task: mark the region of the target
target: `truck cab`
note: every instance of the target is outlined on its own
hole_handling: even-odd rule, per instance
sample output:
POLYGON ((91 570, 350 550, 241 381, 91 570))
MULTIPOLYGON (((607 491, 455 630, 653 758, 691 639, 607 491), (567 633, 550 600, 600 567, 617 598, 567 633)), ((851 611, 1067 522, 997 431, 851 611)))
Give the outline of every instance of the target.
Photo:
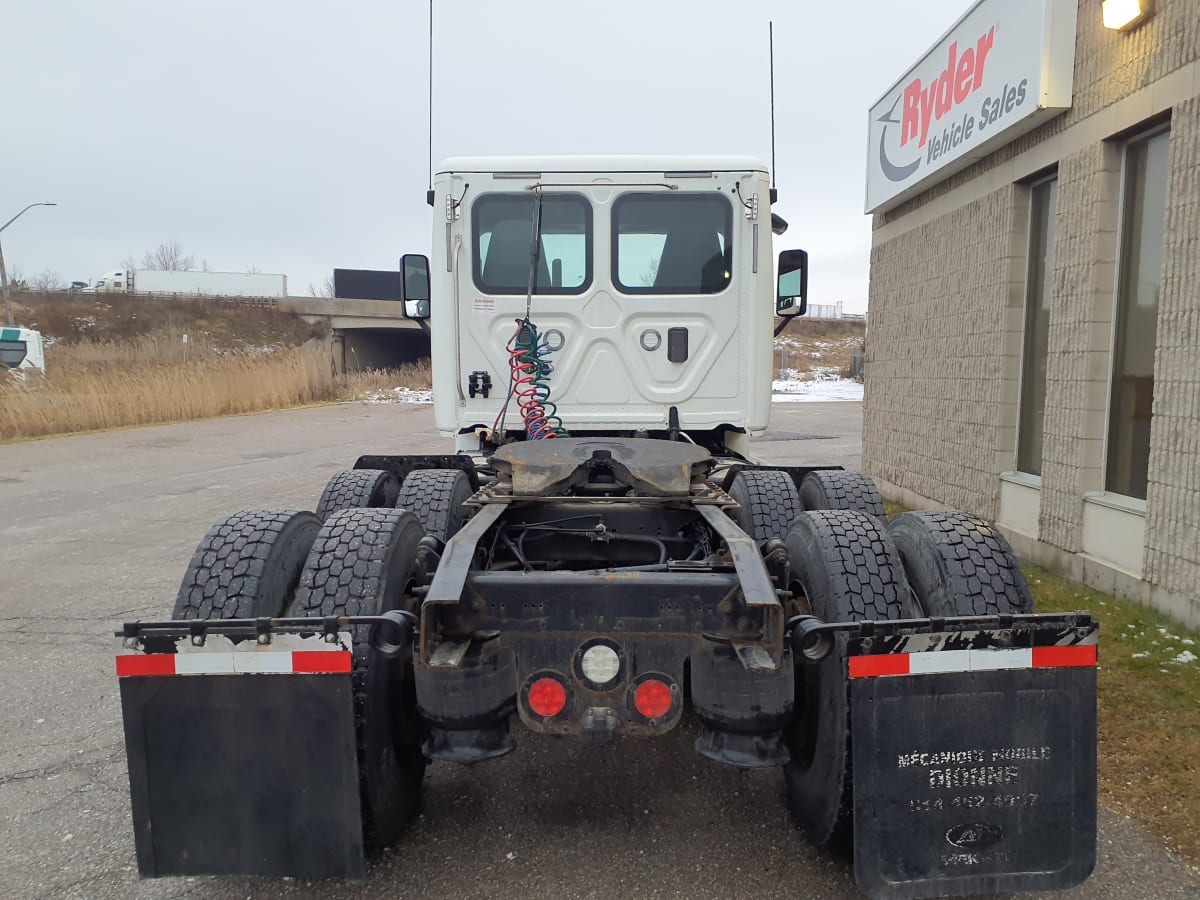
POLYGON ((540 356, 548 362, 548 400, 570 435, 658 436, 681 431, 715 450, 746 451, 750 437, 766 431, 770 403, 772 323, 776 311, 769 174, 767 164, 749 157, 459 157, 443 161, 435 176, 431 303, 436 424, 441 432, 456 439, 456 450, 468 452, 523 435, 519 412, 509 395, 511 346, 517 325, 526 318, 536 324, 540 356), (536 227, 538 253, 532 253, 536 227))
POLYGON ((13 372, 20 376, 31 370, 45 374, 44 350, 41 333, 27 328, 0 327, 0 370, 13 372))
POLYGON ((127 290, 126 273, 124 270, 120 270, 102 274, 95 279, 92 285, 92 292, 98 293, 107 292, 123 292, 127 290))

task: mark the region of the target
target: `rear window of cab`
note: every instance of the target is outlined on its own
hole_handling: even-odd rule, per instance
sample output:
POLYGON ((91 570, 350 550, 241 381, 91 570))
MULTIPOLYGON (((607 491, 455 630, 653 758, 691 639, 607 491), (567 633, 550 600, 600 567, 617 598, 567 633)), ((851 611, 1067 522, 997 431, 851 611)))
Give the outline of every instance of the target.
MULTIPOLYGON (((474 284, 482 293, 497 295, 525 295, 529 288, 532 242, 536 204, 532 192, 517 194, 487 194, 480 197, 472 206, 472 240, 474 284)), ((539 248, 533 290, 534 294, 580 294, 587 290, 593 279, 593 238, 592 207, 583 196, 568 194, 542 194, 539 228, 539 248)))

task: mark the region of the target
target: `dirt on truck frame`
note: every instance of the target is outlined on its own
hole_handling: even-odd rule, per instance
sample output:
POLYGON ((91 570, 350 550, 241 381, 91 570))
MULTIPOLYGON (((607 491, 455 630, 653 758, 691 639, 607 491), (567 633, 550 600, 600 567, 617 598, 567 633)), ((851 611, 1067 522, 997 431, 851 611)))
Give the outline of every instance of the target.
POLYGON ((245 511, 220 520, 202 540, 185 574, 170 620, 125 624, 118 660, 139 870, 143 876, 239 874, 362 879, 368 854, 398 841, 417 810, 427 763, 479 764, 517 750, 525 734, 553 734, 598 746, 667 733, 689 714, 701 725, 694 750, 721 765, 781 769, 792 819, 812 843, 852 856, 856 881, 871 898, 909 898, 1065 888, 1087 879, 1095 860, 1095 622, 1088 614, 1035 615, 1026 582, 1006 541, 990 523, 956 512, 905 513, 889 523, 872 480, 839 467, 766 467, 749 455, 749 439, 767 428, 773 319, 805 313, 808 255, 770 246, 787 225, 771 213, 766 166, 747 158, 464 158, 445 162, 434 184, 434 260, 406 255, 401 269, 408 315, 431 320, 437 424, 456 450, 443 456, 367 455, 331 479, 313 511, 245 511))

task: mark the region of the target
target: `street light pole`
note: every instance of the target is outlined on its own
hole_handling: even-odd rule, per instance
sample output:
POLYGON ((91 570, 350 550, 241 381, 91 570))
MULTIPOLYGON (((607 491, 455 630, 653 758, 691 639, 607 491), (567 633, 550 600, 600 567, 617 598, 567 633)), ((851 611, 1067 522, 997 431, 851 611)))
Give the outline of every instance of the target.
MULTIPOLYGON (((12 307, 6 270, 3 257, 2 247, 0 247, 0 293, 2 293, 9 326, 16 326, 12 307)), ((12 217, 0 227, 0 232, 2 232, 28 210, 36 206, 57 206, 55 202, 35 202, 27 206, 12 217)))

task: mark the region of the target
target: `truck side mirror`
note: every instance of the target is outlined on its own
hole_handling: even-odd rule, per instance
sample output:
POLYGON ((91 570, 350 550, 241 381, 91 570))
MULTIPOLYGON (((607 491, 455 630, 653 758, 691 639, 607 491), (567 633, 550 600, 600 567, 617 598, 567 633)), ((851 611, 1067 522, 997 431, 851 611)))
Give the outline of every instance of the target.
POLYGON ((407 254, 401 257, 401 289, 405 315, 413 319, 427 319, 430 315, 430 278, 428 258, 423 255, 407 254))
POLYGON ((778 278, 776 314, 782 316, 794 316, 803 315, 807 309, 808 255, 805 250, 785 250, 780 253, 778 264, 778 278))

